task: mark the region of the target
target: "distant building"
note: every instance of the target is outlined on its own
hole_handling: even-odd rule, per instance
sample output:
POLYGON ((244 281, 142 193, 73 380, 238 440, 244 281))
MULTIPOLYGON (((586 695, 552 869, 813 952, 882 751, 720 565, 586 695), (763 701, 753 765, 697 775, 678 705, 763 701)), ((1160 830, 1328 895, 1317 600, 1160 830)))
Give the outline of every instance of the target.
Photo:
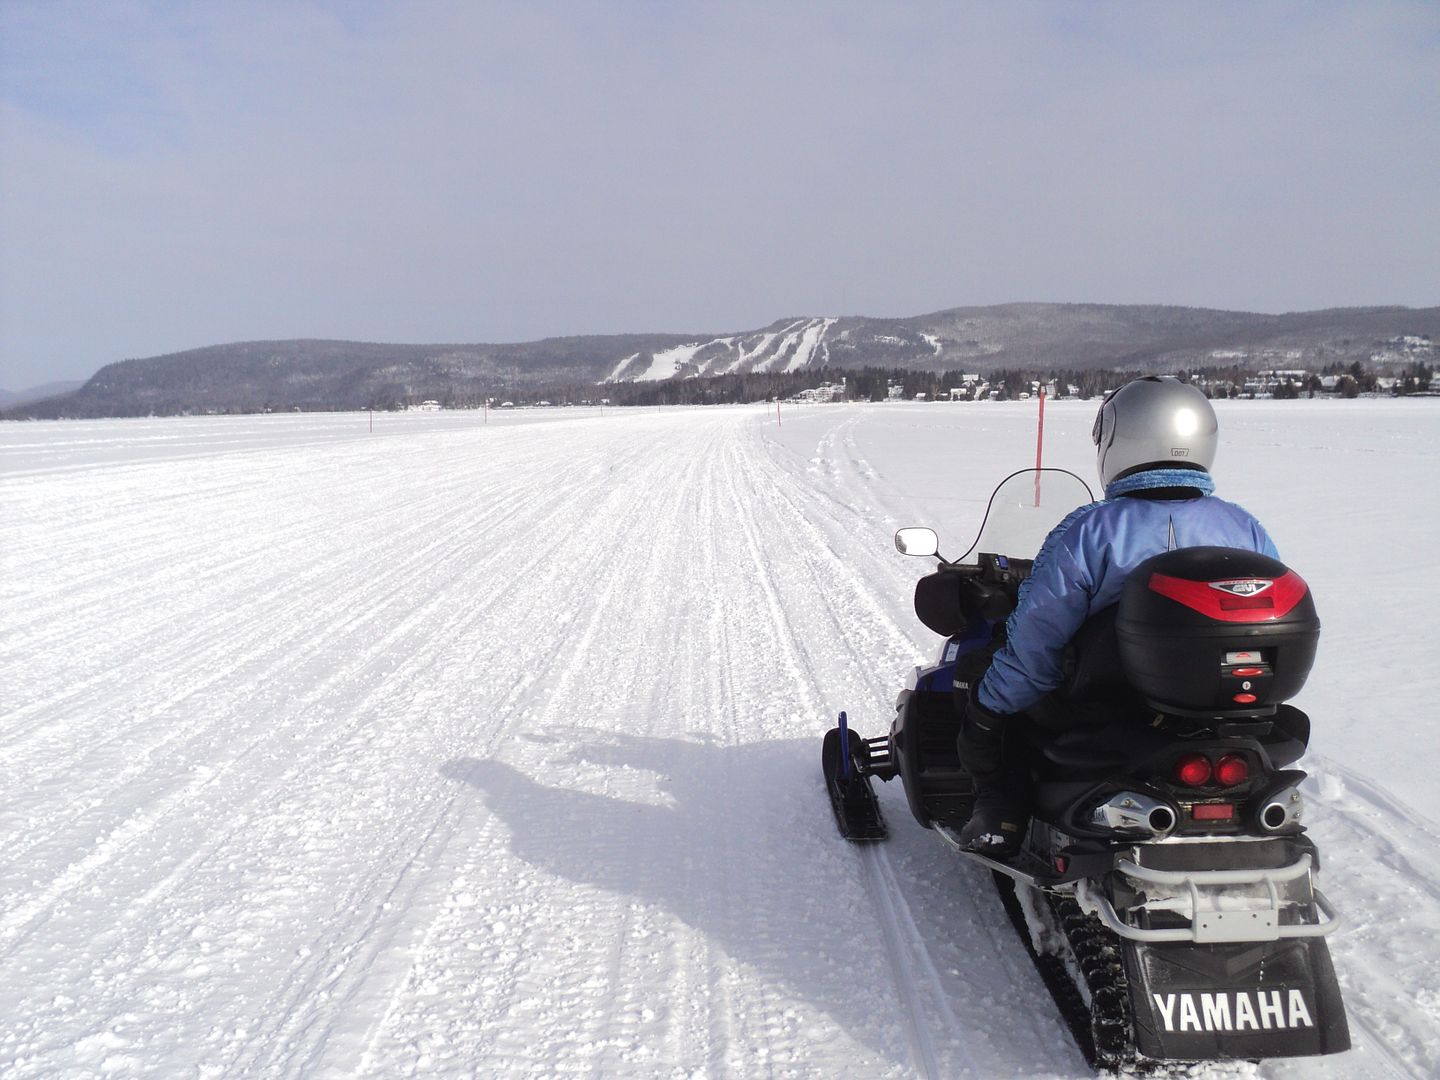
POLYGON ((847 399, 847 387, 846 382, 843 378, 839 383, 828 383, 812 388, 808 388, 795 395, 795 400, 810 403, 827 403, 847 399))

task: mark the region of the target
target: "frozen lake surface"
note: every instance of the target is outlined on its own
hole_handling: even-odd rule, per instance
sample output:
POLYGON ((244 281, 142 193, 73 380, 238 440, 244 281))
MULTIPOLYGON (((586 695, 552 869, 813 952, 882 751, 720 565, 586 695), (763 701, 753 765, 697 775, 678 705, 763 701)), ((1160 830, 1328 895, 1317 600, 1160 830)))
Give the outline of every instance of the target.
MULTIPOLYGON (((702 409, 376 415, 298 415, 0 425, 0 1068, 5 1077, 204 1076, 1070 1077, 1087 1073, 982 871, 959 863, 909 818, 897 784, 880 790, 895 835, 884 847, 859 849, 838 838, 818 775, 819 738, 842 707, 867 734, 887 729, 896 691, 939 644, 909 610, 920 563, 894 553, 895 527, 931 523, 954 552, 966 547, 996 479, 1035 460, 1034 403, 788 407, 702 409)), ((1314 719, 1307 820, 1326 860, 1320 881, 1348 922, 1331 940, 1357 1048, 1337 1058, 1238 1067, 1238 1075, 1290 1077, 1440 1076, 1440 741, 1435 732, 1439 401, 1220 402, 1219 494, 1254 510, 1313 589, 1325 628, 1316 668, 1299 703, 1314 719)), ((1047 461, 1092 478, 1091 402, 1047 406, 1047 461)))

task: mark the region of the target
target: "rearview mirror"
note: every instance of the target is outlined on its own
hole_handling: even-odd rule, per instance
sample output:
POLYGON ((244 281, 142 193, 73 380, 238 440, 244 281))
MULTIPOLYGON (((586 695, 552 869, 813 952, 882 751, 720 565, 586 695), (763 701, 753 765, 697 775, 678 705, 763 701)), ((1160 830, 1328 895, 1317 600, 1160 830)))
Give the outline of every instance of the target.
POLYGON ((895 546, 900 553, 910 556, 936 556, 938 552, 938 536, 934 530, 926 527, 907 527, 897 531, 895 535, 895 546))

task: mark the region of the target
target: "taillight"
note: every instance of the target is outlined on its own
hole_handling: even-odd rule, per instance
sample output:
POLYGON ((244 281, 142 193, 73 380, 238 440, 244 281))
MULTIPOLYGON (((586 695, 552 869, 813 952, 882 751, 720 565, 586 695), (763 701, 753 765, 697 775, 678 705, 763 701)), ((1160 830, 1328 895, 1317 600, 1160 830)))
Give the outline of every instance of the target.
POLYGON ((1191 754, 1182 757, 1175 762, 1174 773, 1176 780, 1187 786, 1194 787, 1202 786, 1210 781, 1212 774, 1212 767, 1208 758, 1200 754, 1191 754))
POLYGON ((1214 777, 1217 783, 1226 787, 1236 786, 1245 782, 1249 776, 1248 762, 1243 756, 1236 754, 1222 756, 1216 764, 1214 770, 1214 777))

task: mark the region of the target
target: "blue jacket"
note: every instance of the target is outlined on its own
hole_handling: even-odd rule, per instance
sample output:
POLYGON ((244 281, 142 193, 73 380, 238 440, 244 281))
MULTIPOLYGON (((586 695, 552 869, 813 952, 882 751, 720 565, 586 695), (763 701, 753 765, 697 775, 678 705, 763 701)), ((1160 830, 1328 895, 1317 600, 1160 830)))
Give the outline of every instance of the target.
POLYGON ((1007 643, 999 649, 976 691, 980 705, 994 713, 1011 714, 1024 711, 1062 684, 1065 647, 1089 616, 1117 602, 1130 571, 1147 558, 1176 548, 1207 545, 1243 548, 1279 558, 1274 543, 1259 522, 1242 508, 1213 496, 1213 482, 1207 474, 1178 470, 1151 470, 1118 480, 1106 489, 1106 499, 1075 510, 1050 532, 1034 561, 1032 574, 1020 588, 1017 606, 1007 622, 1007 643), (1199 488, 1196 498, 1179 500, 1126 497, 1124 493, 1178 485, 1199 488))

